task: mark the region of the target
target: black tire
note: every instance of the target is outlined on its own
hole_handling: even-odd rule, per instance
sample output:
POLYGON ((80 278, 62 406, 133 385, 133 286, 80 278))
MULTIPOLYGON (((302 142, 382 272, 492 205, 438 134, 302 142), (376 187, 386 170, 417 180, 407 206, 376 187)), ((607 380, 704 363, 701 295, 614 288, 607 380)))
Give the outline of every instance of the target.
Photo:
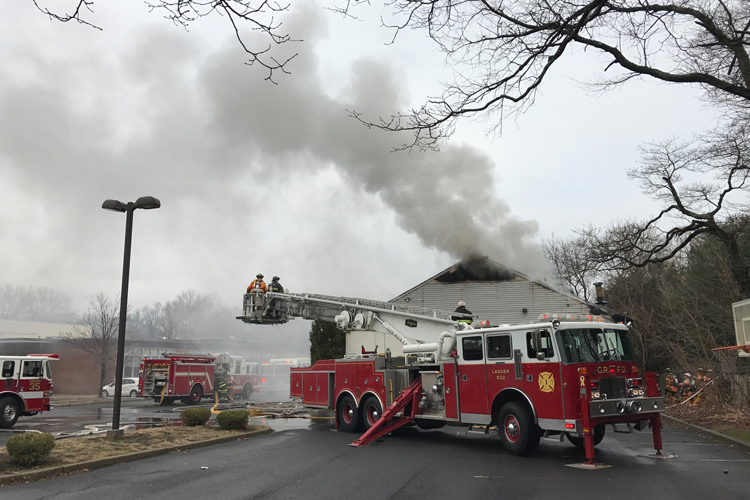
POLYGON ((504 448, 513 455, 528 455, 534 452, 539 445, 540 435, 538 428, 534 422, 530 411, 523 404, 516 402, 508 402, 500 410, 497 422, 499 432, 504 448))
POLYGON ((173 397, 164 397, 161 401, 160 405, 163 406, 168 406, 173 404, 175 400, 175 398, 173 397))
POLYGON ((417 419, 415 422, 417 426, 421 429, 426 430, 439 429, 445 426, 445 421, 436 421, 424 419, 417 419))
MULTIPOLYGON (((600 444, 603 439, 605 434, 606 428, 605 424, 597 424, 594 428, 594 446, 600 444)), ((566 436, 569 442, 578 448, 583 449, 585 448, 585 443, 583 437, 566 433, 566 436)))
POLYGON ((187 404, 194 405, 199 403, 203 396, 203 390, 201 385, 197 384, 191 388, 190 394, 187 400, 187 404))
POLYGON ((138 394, 137 390, 131 390, 129 395, 131 398, 135 398, 139 395, 138 394))
POLYGON ((254 387, 251 383, 247 383, 243 388, 242 395, 243 399, 248 400, 249 400, 254 391, 254 387))
POLYGON ((18 402, 14 398, 7 397, 0 399, 0 428, 8 429, 13 427, 17 421, 20 414, 20 410, 18 402))
POLYGON ((103 390, 102 393, 102 397, 109 397, 108 391, 107 390, 103 390))
POLYGON ((337 413, 338 425, 338 429, 345 432, 354 432, 357 428, 359 424, 359 413, 354 399, 351 395, 347 394, 342 399, 338 406, 337 413))
POLYGON ((366 397, 364 401, 360 406, 361 410, 362 422, 364 430, 369 430, 380 418, 383 412, 382 407, 377 397, 371 395, 366 397))

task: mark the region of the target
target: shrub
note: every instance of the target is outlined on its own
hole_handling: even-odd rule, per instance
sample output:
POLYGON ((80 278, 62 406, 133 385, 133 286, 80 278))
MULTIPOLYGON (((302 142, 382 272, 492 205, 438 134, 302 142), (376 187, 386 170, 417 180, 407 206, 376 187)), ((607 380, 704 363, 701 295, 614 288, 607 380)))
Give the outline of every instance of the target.
POLYGON ((25 433, 13 435, 7 439, 6 450, 16 464, 23 466, 32 466, 38 464, 47 457, 55 446, 55 441, 53 435, 46 433, 25 433))
POLYGON ((216 421, 221 428, 227 430, 245 430, 248 422, 248 413, 244 410, 226 410, 217 415, 216 421))
POLYGON ((180 418, 182 422, 185 426, 196 426, 203 425, 207 423, 211 416, 211 411, 207 408, 192 408, 184 410, 180 413, 180 418))

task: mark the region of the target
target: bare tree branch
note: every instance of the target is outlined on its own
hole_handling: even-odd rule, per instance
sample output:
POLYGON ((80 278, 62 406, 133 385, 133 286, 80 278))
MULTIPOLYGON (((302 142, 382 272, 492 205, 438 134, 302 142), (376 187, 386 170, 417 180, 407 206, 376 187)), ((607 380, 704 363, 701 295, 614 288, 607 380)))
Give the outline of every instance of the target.
POLYGON ((119 299, 112 301, 102 291, 88 298, 89 309, 74 321, 70 323, 72 331, 61 336, 65 341, 84 352, 96 363, 100 371, 100 382, 99 387, 100 395, 106 380, 106 374, 110 363, 113 359, 116 351, 119 328, 119 299))
MULTIPOLYGON (((272 47, 294 40, 281 29, 282 23, 274 17, 288 10, 289 3, 282 4, 272 0, 144 0, 150 10, 162 12, 165 18, 186 29, 193 23, 210 16, 220 16, 227 19, 238 41, 249 58, 247 65, 260 65, 268 71, 266 79, 274 83, 274 76, 276 72, 288 73, 287 64, 296 57, 297 53, 279 60, 271 54, 272 47), (250 32, 258 32, 268 41, 259 43, 258 37, 250 36, 250 32)), ((94 0, 78 0, 72 13, 65 13, 42 6, 43 0, 31 0, 37 9, 52 19, 62 22, 76 22, 99 30, 103 28, 88 21, 87 16, 93 13, 94 0)))
MULTIPOLYGON (((537 92, 554 64, 575 46, 595 50, 612 58, 603 69, 608 73, 591 84, 593 89, 605 89, 641 76, 671 83, 701 85, 709 97, 742 107, 750 103, 750 59, 747 36, 750 25, 750 4, 745 0, 528 0, 394 0, 390 2, 396 19, 386 25, 394 31, 394 38, 405 29, 425 30, 445 54, 449 65, 457 66, 455 81, 446 85, 442 95, 430 98, 420 107, 374 121, 351 109, 350 114, 367 125, 394 131, 413 131, 415 138, 407 147, 437 148, 453 133, 457 119, 481 114, 498 115, 498 127, 508 115, 523 112, 533 103, 537 92)), ((340 9, 347 13, 356 6, 348 2, 340 9)))

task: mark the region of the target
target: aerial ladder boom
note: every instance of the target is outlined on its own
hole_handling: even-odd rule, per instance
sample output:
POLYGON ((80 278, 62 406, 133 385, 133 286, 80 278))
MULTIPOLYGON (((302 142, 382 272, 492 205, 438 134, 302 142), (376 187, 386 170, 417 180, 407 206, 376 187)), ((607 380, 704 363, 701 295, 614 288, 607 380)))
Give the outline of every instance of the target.
POLYGON ((244 295, 243 315, 236 317, 246 323, 264 325, 285 323, 292 319, 323 320, 333 322, 346 333, 346 353, 351 355, 363 353, 376 354, 390 352, 394 357, 406 353, 423 353, 435 351, 439 342, 448 336, 448 332, 467 327, 464 323, 458 323, 450 319, 450 312, 366 299, 320 295, 271 292, 252 292, 244 295))

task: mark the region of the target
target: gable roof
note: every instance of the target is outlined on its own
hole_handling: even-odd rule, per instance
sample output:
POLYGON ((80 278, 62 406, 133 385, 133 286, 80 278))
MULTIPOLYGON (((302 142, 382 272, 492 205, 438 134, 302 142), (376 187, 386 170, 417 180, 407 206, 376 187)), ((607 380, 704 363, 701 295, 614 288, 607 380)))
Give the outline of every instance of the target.
POLYGON ((611 315, 612 311, 601 305, 587 301, 571 293, 550 285, 546 282, 533 279, 525 274, 498 263, 485 256, 473 256, 458 262, 388 301, 395 302, 402 300, 421 287, 431 282, 450 283, 473 282, 495 282, 528 281, 586 305, 590 309, 592 314, 600 314, 611 315))

